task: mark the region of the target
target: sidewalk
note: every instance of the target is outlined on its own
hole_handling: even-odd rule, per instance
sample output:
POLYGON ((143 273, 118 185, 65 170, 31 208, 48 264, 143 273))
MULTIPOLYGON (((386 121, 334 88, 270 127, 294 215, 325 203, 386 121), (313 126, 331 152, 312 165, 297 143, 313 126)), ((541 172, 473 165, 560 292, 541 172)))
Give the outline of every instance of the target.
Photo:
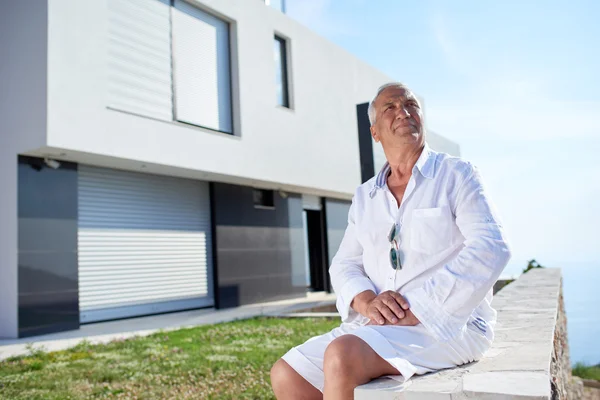
POLYGON ((146 336, 161 330, 166 331, 251 318, 262 315, 273 316, 284 314, 289 312, 327 305, 335 304, 336 297, 334 293, 317 292, 315 293, 307 293, 307 297, 271 302, 254 304, 225 310, 205 309, 159 315, 83 325, 77 330, 20 339, 0 340, 0 360, 15 356, 30 353, 28 348, 31 344, 36 350, 40 348, 46 351, 55 351, 62 350, 72 347, 85 340, 94 344, 106 343, 116 339, 123 339, 138 336, 146 336))

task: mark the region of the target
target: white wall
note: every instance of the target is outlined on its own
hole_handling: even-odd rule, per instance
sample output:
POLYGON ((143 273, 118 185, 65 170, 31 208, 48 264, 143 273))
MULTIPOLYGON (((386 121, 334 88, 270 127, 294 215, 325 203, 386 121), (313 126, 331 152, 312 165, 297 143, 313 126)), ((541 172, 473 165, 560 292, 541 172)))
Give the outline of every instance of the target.
POLYGON ((0 142, 0 338, 15 338, 18 333, 18 216, 17 153, 43 146, 46 142, 46 72, 47 48, 46 44, 47 10, 45 2, 36 1, 35 6, 30 2, 12 1, 3 3, 0 7, 0 53, 2 58, 0 64, 0 142))
POLYGON ((237 183, 264 185, 274 183, 283 188, 347 198, 360 182, 360 170, 355 105, 369 100, 379 85, 391 79, 277 11, 256 0, 203 0, 203 5, 211 11, 232 21, 233 78, 237 128, 236 136, 223 135, 176 123, 160 122, 107 109, 106 89, 107 9, 104 1, 84 2, 76 0, 49 0, 49 82, 48 149, 43 150, 57 157, 66 149, 64 159, 113 167, 116 158, 124 169, 140 169, 142 163, 148 164, 147 171, 226 181, 238 176, 237 183), (294 110, 276 107, 275 68, 273 58, 273 33, 290 38, 292 91, 294 110))

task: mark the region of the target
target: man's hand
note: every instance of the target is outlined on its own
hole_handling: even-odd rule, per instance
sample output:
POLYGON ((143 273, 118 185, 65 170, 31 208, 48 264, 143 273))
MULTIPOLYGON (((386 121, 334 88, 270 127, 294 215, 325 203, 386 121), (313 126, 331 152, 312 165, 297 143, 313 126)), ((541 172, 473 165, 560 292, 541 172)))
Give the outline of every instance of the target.
POLYGON ((365 291, 356 296, 351 305, 357 312, 371 319, 374 324, 385 325, 395 325, 400 323, 406 317, 406 313, 409 308, 408 302, 399 293, 392 291, 383 292, 377 295, 371 291, 365 291))
MULTIPOLYGON (((401 319, 396 323, 395 324, 391 324, 386 322, 384 325, 406 326, 415 326, 419 324, 421 322, 414 315, 410 309, 409 309, 405 311, 405 317, 401 319)), ((372 320, 366 325, 379 325, 379 324, 372 320)))

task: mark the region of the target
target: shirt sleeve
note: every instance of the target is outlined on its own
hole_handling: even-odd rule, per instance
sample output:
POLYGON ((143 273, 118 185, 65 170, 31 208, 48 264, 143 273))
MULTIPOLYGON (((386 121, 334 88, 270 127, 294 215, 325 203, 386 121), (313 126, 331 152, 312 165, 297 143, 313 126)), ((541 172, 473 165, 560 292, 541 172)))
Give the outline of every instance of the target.
POLYGON ((480 174, 476 168, 469 164, 464 179, 456 192, 455 205, 456 224, 464 237, 464 246, 455 258, 450 261, 437 271, 422 285, 403 294, 410 305, 412 312, 419 320, 438 340, 445 341, 457 335, 466 324, 469 318, 491 289, 509 260, 511 255, 504 230, 495 210, 484 189, 480 174))
POLYGON ((332 287, 337 295, 336 305, 343 322, 348 322, 355 321, 365 318, 350 307, 350 305, 355 296, 364 291, 370 290, 376 293, 376 289, 373 283, 367 275, 363 266, 363 248, 357 237, 354 214, 356 208, 355 197, 351 205, 348 216, 348 224, 342 241, 329 269, 332 287))

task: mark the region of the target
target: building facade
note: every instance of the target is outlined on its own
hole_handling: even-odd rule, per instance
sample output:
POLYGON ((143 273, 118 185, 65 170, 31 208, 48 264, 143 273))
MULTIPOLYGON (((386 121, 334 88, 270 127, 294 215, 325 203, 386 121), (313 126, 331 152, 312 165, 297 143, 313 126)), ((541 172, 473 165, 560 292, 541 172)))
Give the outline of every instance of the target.
MULTIPOLYGON (((374 174, 383 152, 371 139, 364 121, 366 103, 380 84, 393 80, 284 15, 283 1, 245 0, 110 0, 87 2, 72 0, 3 3, 0 19, 1 82, 0 115, 0 337, 15 338, 78 328, 83 323, 208 307, 222 308, 305 295, 307 291, 331 290, 326 269, 342 237, 352 193, 360 183, 374 174)), ((438 150, 458 154, 458 145, 430 132, 427 141, 438 150)))

